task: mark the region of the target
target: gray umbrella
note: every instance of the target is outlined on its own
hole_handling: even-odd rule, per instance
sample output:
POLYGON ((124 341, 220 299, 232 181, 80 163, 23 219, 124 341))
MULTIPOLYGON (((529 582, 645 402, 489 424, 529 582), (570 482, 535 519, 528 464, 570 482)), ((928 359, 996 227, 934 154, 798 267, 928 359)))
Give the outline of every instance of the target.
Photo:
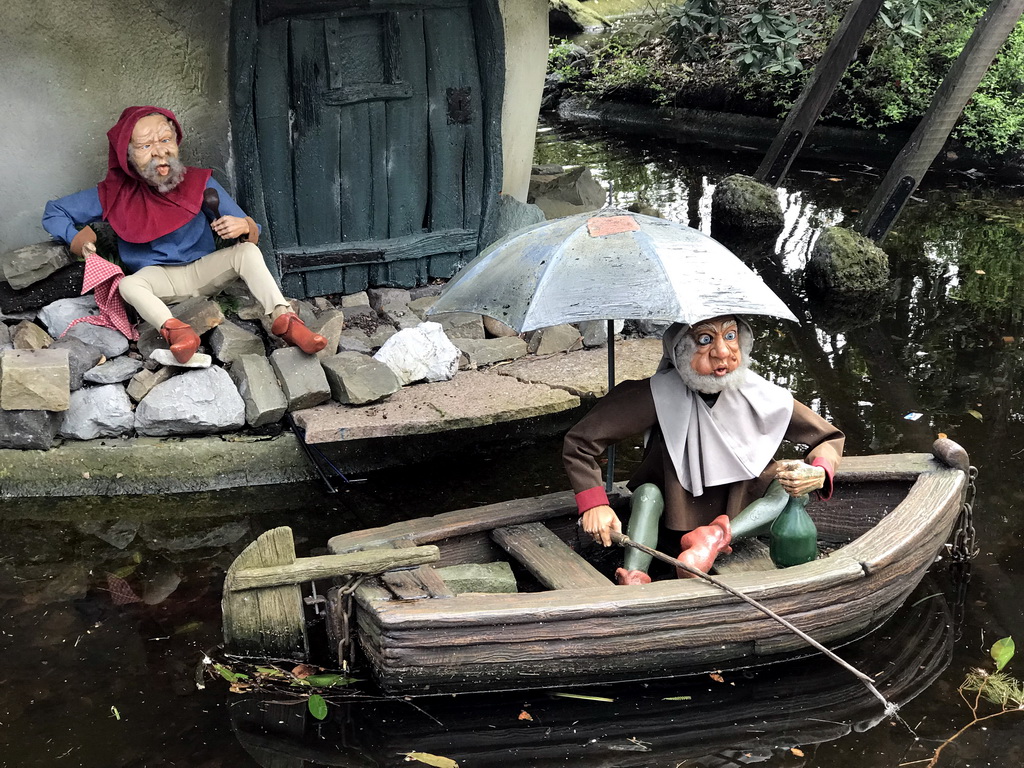
POLYGON ((518 230, 490 246, 458 273, 446 286, 430 313, 461 311, 481 313, 502 321, 520 332, 566 323, 605 319, 648 319, 691 323, 719 315, 765 315, 797 320, 760 277, 721 244, 691 227, 658 218, 608 208, 549 221, 518 230))
MULTIPOLYGON (((688 323, 723 315, 761 315, 798 320, 761 278, 724 246, 695 229, 663 219, 607 208, 535 224, 517 231, 491 245, 466 266, 447 285, 428 313, 475 312, 500 320, 520 332, 561 324, 603 319, 608 321, 609 389, 614 385, 614 319, 646 319, 688 323)), ((614 454, 609 448, 608 483, 610 487, 614 454)))

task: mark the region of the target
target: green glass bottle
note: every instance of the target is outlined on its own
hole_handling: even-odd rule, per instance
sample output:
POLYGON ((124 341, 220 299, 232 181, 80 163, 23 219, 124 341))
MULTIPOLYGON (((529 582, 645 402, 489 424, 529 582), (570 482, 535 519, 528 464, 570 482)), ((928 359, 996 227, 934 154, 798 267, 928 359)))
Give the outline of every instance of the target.
POLYGON ((770 529, 770 557, 777 567, 788 567, 812 561, 817 557, 817 532, 815 524, 806 511, 808 496, 791 497, 785 508, 772 525, 770 529))

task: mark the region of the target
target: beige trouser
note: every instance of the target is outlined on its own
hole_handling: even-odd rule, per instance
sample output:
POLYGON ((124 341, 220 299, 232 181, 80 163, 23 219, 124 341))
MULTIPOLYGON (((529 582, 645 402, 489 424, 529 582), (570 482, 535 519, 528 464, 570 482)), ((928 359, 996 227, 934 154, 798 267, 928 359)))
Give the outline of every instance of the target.
POLYGON ((238 277, 243 280, 256 300, 262 305, 266 314, 277 314, 274 310, 281 307, 290 312, 290 306, 266 265, 261 252, 255 244, 246 242, 218 250, 188 264, 177 266, 148 266, 122 279, 119 285, 120 294, 128 304, 134 307, 142 318, 158 329, 173 315, 167 306, 192 297, 213 296, 238 277))

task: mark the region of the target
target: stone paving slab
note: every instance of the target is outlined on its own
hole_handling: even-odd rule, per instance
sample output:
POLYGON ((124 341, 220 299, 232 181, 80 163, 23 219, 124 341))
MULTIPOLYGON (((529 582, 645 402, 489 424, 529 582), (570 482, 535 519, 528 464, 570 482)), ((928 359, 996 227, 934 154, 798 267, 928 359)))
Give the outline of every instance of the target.
POLYGON ((304 481, 314 477, 313 470, 293 434, 286 433, 274 438, 227 436, 165 439, 161 438, 105 439, 67 442, 56 451, 0 450, 0 498, 54 496, 97 496, 131 494, 181 493, 304 481))
POLYGON ((308 443, 328 443, 358 439, 422 434, 469 428, 562 412, 580 406, 579 398, 563 389, 523 382, 491 371, 463 371, 450 381, 420 384, 403 388, 384 403, 361 407, 341 405, 334 403, 294 412, 293 416, 297 424, 304 429, 308 443))
MULTIPOLYGON (((578 352, 553 354, 542 358, 524 358, 506 365, 497 366, 491 369, 500 375, 514 377, 525 383, 540 384, 560 389, 582 398, 593 398, 600 397, 607 393, 608 375, 607 369, 608 353, 605 347, 578 352)), ((650 376, 655 372, 662 353, 661 339, 632 339, 615 342, 615 370, 617 382, 632 379, 642 379, 650 376)))

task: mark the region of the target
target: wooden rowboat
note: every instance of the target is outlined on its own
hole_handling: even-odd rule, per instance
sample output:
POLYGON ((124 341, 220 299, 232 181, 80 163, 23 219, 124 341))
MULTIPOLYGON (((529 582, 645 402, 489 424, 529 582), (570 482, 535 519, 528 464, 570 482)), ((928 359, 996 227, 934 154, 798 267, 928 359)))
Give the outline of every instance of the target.
MULTIPOLYGON (((335 555, 373 549, 436 545, 441 553, 439 562, 365 578, 354 593, 355 624, 345 610, 344 590, 337 588, 328 595, 329 631, 334 642, 345 644, 344 626, 351 627, 382 688, 393 693, 433 693, 542 687, 658 677, 753 665, 809 652, 805 642, 775 621, 713 585, 696 579, 657 580, 646 586, 619 587, 586 559, 594 544, 580 534, 571 494, 565 492, 452 512, 332 537, 328 548, 335 555), (455 564, 491 562, 508 559, 522 576, 521 591, 513 594, 453 593, 434 568, 455 564)), ((863 635, 892 615, 923 577, 950 537, 966 496, 970 469, 966 453, 955 442, 937 440, 932 453, 846 457, 836 477, 833 499, 808 505, 822 540, 837 548, 815 561, 790 568, 731 572, 724 562, 720 579, 774 610, 820 642, 833 645, 863 635)), ((626 490, 617 489, 613 505, 625 505, 626 490)))

